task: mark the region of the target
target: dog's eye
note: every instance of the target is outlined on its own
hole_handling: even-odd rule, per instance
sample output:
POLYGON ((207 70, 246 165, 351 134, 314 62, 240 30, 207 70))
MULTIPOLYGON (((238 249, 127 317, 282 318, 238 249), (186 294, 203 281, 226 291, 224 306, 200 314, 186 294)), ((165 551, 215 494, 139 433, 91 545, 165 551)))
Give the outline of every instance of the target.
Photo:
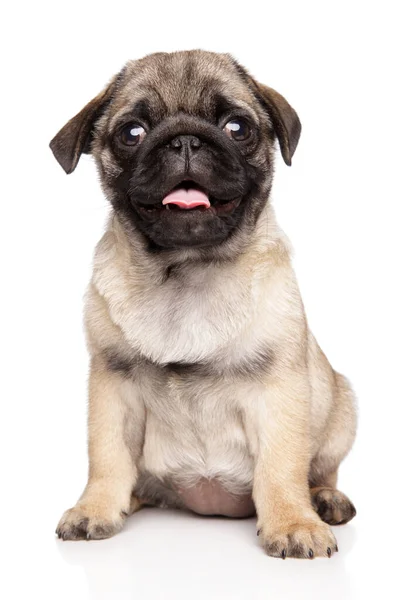
POLYGON ((130 146, 134 146, 140 143, 143 139, 146 133, 143 127, 135 123, 131 123, 123 127, 120 134, 120 138, 123 144, 130 146))
POLYGON ((248 124, 243 120, 239 119, 235 119, 230 121, 225 125, 224 130, 229 137, 235 141, 244 141, 248 139, 251 134, 251 130, 248 124))

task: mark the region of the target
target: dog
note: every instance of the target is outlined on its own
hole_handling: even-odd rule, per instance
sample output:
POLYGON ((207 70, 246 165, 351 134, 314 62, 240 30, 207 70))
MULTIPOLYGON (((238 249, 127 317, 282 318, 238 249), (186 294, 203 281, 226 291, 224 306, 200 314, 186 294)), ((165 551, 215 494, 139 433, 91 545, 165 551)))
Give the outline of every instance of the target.
POLYGON ((356 514, 352 502, 336 488, 339 465, 352 446, 356 430, 355 396, 346 378, 333 370, 309 329, 292 265, 288 241, 278 226, 269 200, 274 170, 274 145, 277 139, 284 162, 290 166, 302 129, 296 112, 280 94, 255 80, 231 55, 195 50, 153 54, 126 64, 104 89, 62 128, 49 145, 66 174, 74 171, 82 153, 92 153, 111 211, 106 232, 96 248, 92 277, 86 297, 85 321, 90 358, 88 435, 89 439, 89 473, 87 486, 75 507, 65 511, 55 531, 62 540, 103 539, 120 531, 127 517, 145 505, 182 508, 203 515, 222 515, 239 518, 257 514, 257 533, 267 554, 276 558, 330 556, 339 550, 330 526, 346 523, 356 514))

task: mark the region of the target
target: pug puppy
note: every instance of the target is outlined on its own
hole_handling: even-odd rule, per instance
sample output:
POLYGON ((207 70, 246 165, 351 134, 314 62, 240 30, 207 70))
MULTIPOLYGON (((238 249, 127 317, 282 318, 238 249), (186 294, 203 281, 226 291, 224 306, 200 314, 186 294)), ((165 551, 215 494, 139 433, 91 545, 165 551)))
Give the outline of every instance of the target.
POLYGON ((75 507, 65 511, 57 528, 58 537, 67 540, 107 538, 120 531, 127 517, 144 505, 179 507, 204 515, 244 517, 257 513, 257 529, 263 546, 269 556, 310 558, 331 555, 339 549, 329 525, 345 524, 356 514, 353 504, 336 486, 339 466, 353 444, 356 427, 354 395, 346 378, 333 370, 309 329, 291 261, 288 242, 276 222, 270 201, 276 137, 285 163, 290 166, 300 135, 301 125, 296 112, 280 94, 257 81, 229 55, 197 50, 172 53, 157 53, 126 64, 105 89, 64 126, 50 144, 55 157, 68 174, 74 170, 83 152, 94 155, 103 190, 112 208, 107 230, 96 249, 92 279, 86 296, 86 331, 91 359, 89 386, 89 474, 87 486, 75 507))

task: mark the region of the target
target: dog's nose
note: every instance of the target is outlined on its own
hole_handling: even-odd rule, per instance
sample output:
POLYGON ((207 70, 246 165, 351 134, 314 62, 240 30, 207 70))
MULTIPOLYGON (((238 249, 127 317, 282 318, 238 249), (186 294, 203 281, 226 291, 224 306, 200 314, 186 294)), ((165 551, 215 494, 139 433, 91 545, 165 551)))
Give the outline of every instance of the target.
POLYGON ((190 154, 200 148, 201 142, 199 138, 193 135, 181 135, 176 137, 170 142, 170 146, 175 150, 183 154, 190 154))

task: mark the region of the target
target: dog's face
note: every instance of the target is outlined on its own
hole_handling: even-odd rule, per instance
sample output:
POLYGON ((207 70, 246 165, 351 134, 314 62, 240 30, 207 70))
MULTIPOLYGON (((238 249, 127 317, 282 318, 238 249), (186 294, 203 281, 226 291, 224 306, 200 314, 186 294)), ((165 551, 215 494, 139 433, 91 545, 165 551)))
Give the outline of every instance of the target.
POLYGON ((299 138, 301 126, 296 114, 283 97, 273 90, 259 84, 228 55, 199 51, 154 54, 127 64, 102 93, 93 100, 60 131, 50 144, 58 161, 68 173, 73 171, 82 152, 91 152, 96 159, 104 191, 117 212, 144 235, 152 250, 189 247, 208 248, 227 243, 239 231, 250 233, 267 201, 272 181, 274 140, 277 135, 285 162, 290 163, 299 138))

